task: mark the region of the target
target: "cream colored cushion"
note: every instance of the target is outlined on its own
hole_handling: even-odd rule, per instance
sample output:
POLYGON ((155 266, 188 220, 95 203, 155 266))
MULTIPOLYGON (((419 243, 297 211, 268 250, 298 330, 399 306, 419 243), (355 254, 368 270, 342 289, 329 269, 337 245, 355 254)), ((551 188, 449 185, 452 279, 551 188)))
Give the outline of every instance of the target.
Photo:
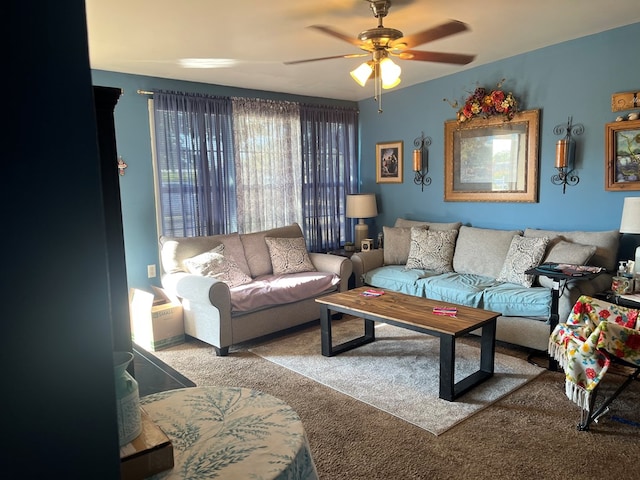
POLYGON ((552 244, 550 243, 547 249, 547 254, 542 262, 564 263, 580 265, 586 265, 598 248, 593 245, 585 245, 577 243, 569 242, 562 240, 558 240, 552 244))
POLYGON ((415 227, 411 229, 411 239, 410 250, 406 267, 419 269, 432 270, 438 273, 445 273, 453 271, 452 262, 458 230, 450 230, 432 231, 419 227, 415 227))
POLYGON ((526 270, 538 266, 544 256, 549 239, 546 237, 523 237, 518 235, 513 237, 512 241, 501 271, 497 278, 498 281, 520 284, 526 287, 532 287, 535 275, 525 274, 526 270))
POLYGON ((521 230, 501 230, 464 226, 460 227, 453 259, 454 270, 458 273, 468 273, 496 278, 500 273, 504 263, 514 235, 523 235, 521 230))
MULTIPOLYGON (((384 265, 405 265, 408 261, 411 239, 411 227, 389 227, 383 226, 384 243, 383 256, 384 265)), ((426 230, 429 227, 423 226, 422 228, 426 230)))
POLYGON ((252 282, 251 277, 244 273, 238 265, 232 258, 225 255, 225 246, 222 244, 215 247, 211 250, 187 259, 183 259, 183 264, 190 273, 204 276, 213 277, 228 284, 230 288, 252 282))
POLYGON ((562 240, 583 245, 592 245, 596 247, 596 251, 588 261, 590 265, 602 267, 610 271, 614 271, 616 267, 617 251, 618 251, 620 234, 618 230, 600 231, 556 231, 527 228, 524 233, 524 237, 548 237, 552 243, 558 240, 562 240))
POLYGON ((311 261, 307 251, 305 241, 303 237, 291 238, 281 238, 265 237, 265 241, 269 250, 270 257, 274 275, 293 273, 316 271, 316 269, 311 261))

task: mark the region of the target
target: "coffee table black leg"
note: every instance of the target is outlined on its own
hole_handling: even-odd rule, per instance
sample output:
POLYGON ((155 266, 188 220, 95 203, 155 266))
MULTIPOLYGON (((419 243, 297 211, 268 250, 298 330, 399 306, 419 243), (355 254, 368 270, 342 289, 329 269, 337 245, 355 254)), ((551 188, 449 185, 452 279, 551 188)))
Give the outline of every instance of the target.
POLYGON ((321 352, 323 356, 332 356, 332 344, 331 325, 331 321, 329 309, 327 305, 321 305, 320 309, 321 311, 320 321, 321 327, 321 352))
POLYGON ((330 357, 372 342, 375 340, 375 321, 368 319, 364 319, 364 334, 361 336, 340 344, 334 346, 332 343, 331 317, 328 305, 321 305, 321 314, 320 318, 321 328, 321 352, 323 356, 330 357))
POLYGON ((475 372, 460 380, 456 384, 455 379, 455 337, 448 335, 440 335, 440 384, 439 397, 448 401, 453 401, 460 396, 475 386, 492 377, 494 373, 495 353, 495 342, 496 322, 495 317, 493 320, 482 327, 481 341, 480 368, 475 372))
POLYGON ((495 358, 496 320, 494 319, 493 321, 483 326, 481 336, 481 363, 480 367, 481 371, 492 374, 494 373, 495 358))
POLYGON ((442 335, 440 338, 440 378, 439 397, 448 401, 453 401, 455 398, 454 392, 455 354, 455 337, 448 335, 442 335))

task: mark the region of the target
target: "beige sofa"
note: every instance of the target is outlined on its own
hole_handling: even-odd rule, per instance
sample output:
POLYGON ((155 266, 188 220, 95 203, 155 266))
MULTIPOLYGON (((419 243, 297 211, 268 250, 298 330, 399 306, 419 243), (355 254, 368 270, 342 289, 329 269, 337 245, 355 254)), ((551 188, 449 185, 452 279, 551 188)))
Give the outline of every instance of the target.
MULTIPOLYGON (((384 249, 356 253, 351 258, 357 285, 369 285, 456 304, 472 306, 502 313, 497 322, 497 339, 536 350, 547 351, 549 338, 553 280, 544 276, 535 277, 523 274, 524 268, 544 262, 587 264, 605 268, 609 272, 614 272, 620 235, 617 231, 553 231, 530 228, 510 230, 488 229, 463 225, 459 222, 451 223, 423 222, 398 219, 393 227, 384 227, 384 249)), ((559 321, 565 321, 572 307, 580 295, 592 295, 609 289, 612 275, 604 273, 588 280, 571 281, 561 287, 558 309, 559 321)))
POLYGON ((329 254, 307 253, 301 229, 296 223, 292 225, 260 232, 183 238, 160 237, 161 265, 162 270, 161 279, 163 288, 181 299, 184 312, 185 333, 212 345, 218 355, 227 355, 230 346, 318 319, 320 310, 315 298, 336 291, 346 291, 353 264, 348 258, 329 254))

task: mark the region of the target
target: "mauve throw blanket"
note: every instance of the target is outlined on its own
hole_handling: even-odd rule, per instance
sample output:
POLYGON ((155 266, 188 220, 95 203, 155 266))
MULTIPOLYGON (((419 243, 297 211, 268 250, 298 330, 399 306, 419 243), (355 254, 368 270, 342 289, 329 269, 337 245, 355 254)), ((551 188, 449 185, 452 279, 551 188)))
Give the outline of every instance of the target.
POLYGON ((277 275, 265 275, 256 278, 250 283, 230 288, 232 309, 232 314, 244 313, 266 307, 276 305, 291 303, 313 297, 323 293, 335 290, 336 286, 340 281, 340 277, 334 274, 322 272, 304 272, 300 273, 277 275))

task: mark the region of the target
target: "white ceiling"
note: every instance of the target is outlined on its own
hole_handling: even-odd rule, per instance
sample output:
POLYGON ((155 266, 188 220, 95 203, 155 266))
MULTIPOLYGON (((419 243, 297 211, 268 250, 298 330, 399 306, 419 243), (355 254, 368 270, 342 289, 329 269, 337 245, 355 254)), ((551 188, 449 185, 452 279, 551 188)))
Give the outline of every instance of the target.
MULTIPOLYGON (((351 78, 348 72, 363 62, 363 58, 343 58, 286 66, 287 61, 363 52, 355 46, 307 27, 315 24, 329 26, 352 37, 378 24, 366 0, 182 0, 86 0, 91 69, 95 69, 303 95, 356 101, 373 96, 373 86, 360 87, 351 78), (211 69, 182 68, 177 61, 182 58, 211 58, 232 59, 238 62, 234 67, 211 69)), ((398 89, 550 45, 640 21, 640 3, 636 0, 458 0, 394 0, 383 25, 410 35, 453 19, 468 23, 470 30, 420 46, 414 49, 472 54, 478 55, 473 62, 464 66, 405 60, 396 61, 402 68, 402 82, 398 89)))

